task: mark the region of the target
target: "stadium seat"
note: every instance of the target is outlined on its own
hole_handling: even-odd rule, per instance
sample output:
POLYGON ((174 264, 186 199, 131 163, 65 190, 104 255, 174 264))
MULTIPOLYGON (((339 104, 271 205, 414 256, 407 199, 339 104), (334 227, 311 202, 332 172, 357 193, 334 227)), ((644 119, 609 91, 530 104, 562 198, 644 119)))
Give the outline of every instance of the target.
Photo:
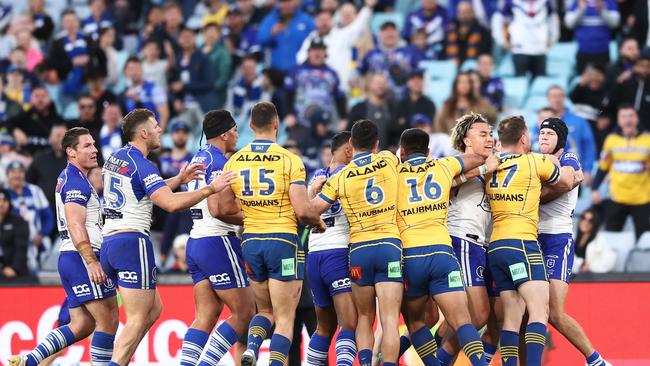
POLYGON ((437 110, 441 109, 444 102, 451 94, 452 80, 427 80, 425 84, 425 95, 432 99, 436 106, 437 110))
POLYGON ((574 65, 569 66, 565 60, 561 60, 548 58, 546 62, 546 71, 548 75, 565 79, 569 79, 575 72, 574 65))
POLYGON ((555 44, 548 52, 547 55, 547 59, 558 60, 564 61, 566 66, 567 62, 568 63, 573 66, 576 61, 577 43, 573 42, 563 42, 555 44))
POLYGON ((638 240, 636 246, 639 248, 646 248, 650 249, 650 231, 645 231, 638 240))
POLYGON ((540 109, 548 105, 548 103, 547 99, 545 95, 529 95, 525 103, 524 108, 529 111, 533 113, 537 113, 540 109))
POLYGON ((617 260, 613 272, 622 272, 625 270, 626 262, 628 255, 635 245, 635 238, 633 232, 616 232, 604 231, 600 233, 604 236, 605 241, 609 247, 617 253, 617 260))
POLYGON ((645 273, 650 272, 650 232, 645 232, 639 239, 634 249, 632 249, 628 255, 625 267, 625 272, 633 272, 637 273, 641 272, 645 273))
POLYGON ((475 71, 478 69, 478 65, 476 60, 472 59, 466 59, 461 65, 460 70, 464 72, 467 71, 475 71))
POLYGON ((528 79, 525 77, 504 77, 502 79, 504 84, 505 98, 505 107, 509 109, 514 109, 521 108, 525 100, 528 93, 528 79))
POLYGON ((616 41, 610 41, 609 48, 610 59, 610 63, 614 64, 615 63, 618 61, 618 45, 616 41))
POLYGON ((539 76, 534 79, 531 85, 530 91, 530 95, 538 95, 545 96, 549 87, 557 85, 563 88, 566 94, 567 82, 566 78, 555 77, 551 76, 539 76))
POLYGON ((395 12, 391 13, 376 13, 373 17, 371 21, 371 30, 373 34, 377 34, 380 28, 385 22, 390 21, 394 22, 400 32, 402 31, 405 19, 405 15, 398 13, 395 12))
POLYGON ((496 74, 499 76, 503 77, 510 76, 514 76, 515 74, 514 64, 512 59, 512 55, 510 54, 506 54, 501 60, 498 65, 496 69, 496 74))
POLYGON ((422 61, 419 65, 420 68, 424 69, 425 75, 426 80, 445 80, 447 81, 452 80, 455 78, 457 71, 457 64, 453 61, 422 61))

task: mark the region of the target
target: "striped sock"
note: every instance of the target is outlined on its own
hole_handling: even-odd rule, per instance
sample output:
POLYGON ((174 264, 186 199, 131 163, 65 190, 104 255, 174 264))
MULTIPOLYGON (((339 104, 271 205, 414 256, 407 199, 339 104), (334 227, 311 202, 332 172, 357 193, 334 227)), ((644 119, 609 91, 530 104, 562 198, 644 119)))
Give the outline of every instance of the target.
POLYGON ((271 340, 269 349, 270 353, 269 361, 269 366, 283 366, 288 363, 288 356, 291 345, 291 340, 279 334, 273 334, 271 340))
POLYGON ((222 322, 217 328, 211 336, 209 345, 204 355, 199 362, 199 366, 217 366, 223 356, 232 346, 239 339, 239 335, 235 331, 227 322, 222 322))
POLYGON ((108 366, 121 366, 117 363, 112 361, 110 362, 109 362, 108 366))
POLYGON ((336 340, 335 346, 335 350, 337 357, 337 366, 352 366, 354 362, 357 352, 355 338, 355 332, 352 330, 340 330, 336 340))
POLYGON ((502 366, 517 366, 518 355, 519 333, 512 331, 502 330, 500 337, 500 350, 502 362, 502 366))
POLYGON ((425 325, 412 334, 411 335, 411 340, 414 347, 417 353, 421 359, 425 366, 439 366, 440 364, 436 357, 437 347, 435 340, 430 330, 425 325))
POLYGON ((42 362, 46 358, 60 351, 64 348, 76 342, 75 337, 67 324, 51 331, 42 342, 40 342, 34 350, 26 356, 26 366, 35 366, 42 362))
POLYGON ((263 341, 265 340, 270 332, 272 325, 271 321, 264 316, 256 315, 252 319, 249 325, 248 335, 247 348, 253 351, 257 359, 258 358, 259 350, 263 341))
POLYGON ((327 338, 314 333, 311 337, 308 347, 307 354, 307 364, 311 366, 326 366, 327 362, 328 352, 330 345, 331 341, 327 338))
POLYGON ((400 342, 399 357, 403 356, 403 354, 412 346, 411 341, 407 335, 403 335, 401 336, 400 337, 400 342))
POLYGON ((372 363, 372 350, 368 349, 363 349, 359 351, 358 355, 360 366, 370 366, 372 363))
POLYGON ((113 335, 97 331, 96 331, 92 337, 90 350, 91 360, 93 366, 107 366, 111 360, 113 349, 115 336, 113 335))
POLYGON ((587 366, 605 366, 605 362, 602 358, 598 352, 594 352, 593 354, 586 358, 587 366))
POLYGON ((465 354, 471 362, 473 366, 485 366, 484 351, 482 342, 480 340, 480 336, 475 327, 472 324, 468 323, 459 327, 456 333, 463 350, 465 354))
POLYGON ((208 340, 209 335, 205 332, 194 328, 189 328, 184 337, 182 345, 181 361, 180 366, 194 366, 198 364, 201 355, 204 347, 208 340))
POLYGON ((489 365, 494 356, 497 351, 497 346, 489 343, 483 342, 484 353, 485 357, 486 364, 488 364, 489 365))
POLYGON ((449 366, 453 360, 453 356, 446 352, 443 348, 439 348, 437 354, 437 358, 441 366, 449 366))
POLYGON ((525 337, 527 356, 527 366, 541 366, 542 354, 545 346, 546 338, 546 331, 547 329, 545 324, 538 322, 528 323, 526 330, 525 337))

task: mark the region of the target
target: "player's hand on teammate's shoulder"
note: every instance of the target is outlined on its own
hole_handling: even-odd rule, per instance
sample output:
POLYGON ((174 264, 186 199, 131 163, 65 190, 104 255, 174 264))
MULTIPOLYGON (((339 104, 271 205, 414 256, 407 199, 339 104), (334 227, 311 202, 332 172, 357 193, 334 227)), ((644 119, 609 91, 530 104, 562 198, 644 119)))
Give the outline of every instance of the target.
POLYGON ((214 193, 219 193, 225 188, 229 186, 234 183, 234 179, 237 177, 237 173, 230 171, 224 171, 219 175, 212 181, 210 185, 214 189, 214 193))
POLYGON ((322 188, 327 181, 327 178, 324 176, 319 176, 315 178, 314 179, 314 180, 311 188, 313 193, 317 194, 321 192, 322 188))
POLYGON ((182 184, 186 184, 192 181, 192 180, 199 179, 205 175, 204 166, 205 165, 196 163, 194 164, 184 163, 179 172, 178 176, 182 184))

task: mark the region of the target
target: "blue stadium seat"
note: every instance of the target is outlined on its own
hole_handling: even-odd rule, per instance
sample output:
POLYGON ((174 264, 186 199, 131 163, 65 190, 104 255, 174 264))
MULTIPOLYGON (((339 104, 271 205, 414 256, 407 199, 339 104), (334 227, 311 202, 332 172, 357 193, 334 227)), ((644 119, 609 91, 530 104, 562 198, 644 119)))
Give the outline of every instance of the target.
POLYGON ((472 59, 466 59, 462 64, 460 68, 461 71, 475 71, 478 69, 478 65, 476 60, 472 59))
POLYGON ((546 71, 549 76, 554 76, 559 78, 568 79, 576 72, 573 64, 569 65, 566 60, 563 60, 547 58, 546 65, 546 71))
POLYGON ((610 61, 612 64, 618 61, 618 45, 616 41, 610 41, 609 47, 610 61))
POLYGON ((548 105, 547 99, 546 96, 542 95, 529 95, 525 103, 524 108, 531 111, 532 112, 537 113, 538 110, 548 105))
POLYGON ((528 93, 528 79, 525 77, 503 77, 502 79, 504 84, 505 98, 505 107, 509 109, 516 109, 521 107, 528 93))
POLYGON ((530 91, 530 95, 540 95, 545 96, 548 89, 552 86, 557 85, 563 88, 566 93, 567 86, 567 82, 566 78, 550 76, 541 76, 534 79, 531 85, 530 91))
POLYGON ((439 111, 445 101, 451 94, 453 80, 427 80, 425 84, 425 95, 432 99, 436 106, 439 111))
POLYGON ((514 76, 515 74, 514 64, 512 59, 512 55, 510 54, 506 54, 499 63, 496 69, 496 74, 502 77, 510 76, 514 76))
POLYGON ((421 61, 419 65, 420 68, 424 69, 425 73, 425 80, 445 80, 447 81, 452 80, 456 77, 457 71, 457 64, 453 61, 421 61))
POLYGON ((377 34, 380 28, 385 22, 390 21, 394 22, 401 33, 404 25, 405 19, 405 15, 398 13, 394 12, 392 13, 377 13, 373 15, 371 22, 371 30, 373 34, 377 34))
POLYGON ((605 241, 611 249, 617 253, 617 257, 616 264, 612 272, 622 272, 625 270, 625 266, 628 256, 628 255, 633 248, 635 243, 635 239, 634 232, 615 232, 603 231, 599 234, 603 236, 605 241))
POLYGON ((555 44, 547 53, 547 59, 557 60, 561 60, 571 64, 571 66, 575 65, 576 60, 577 44, 576 42, 563 42, 555 44))

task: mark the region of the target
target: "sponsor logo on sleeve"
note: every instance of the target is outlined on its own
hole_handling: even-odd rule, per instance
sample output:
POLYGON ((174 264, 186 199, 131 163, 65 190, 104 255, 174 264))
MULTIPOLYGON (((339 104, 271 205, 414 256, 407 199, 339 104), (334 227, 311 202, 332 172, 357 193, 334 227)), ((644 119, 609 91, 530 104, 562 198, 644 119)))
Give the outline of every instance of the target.
POLYGON ((155 184, 164 180, 162 178, 159 174, 153 173, 144 178, 143 181, 145 185, 146 188, 149 188, 155 184))

